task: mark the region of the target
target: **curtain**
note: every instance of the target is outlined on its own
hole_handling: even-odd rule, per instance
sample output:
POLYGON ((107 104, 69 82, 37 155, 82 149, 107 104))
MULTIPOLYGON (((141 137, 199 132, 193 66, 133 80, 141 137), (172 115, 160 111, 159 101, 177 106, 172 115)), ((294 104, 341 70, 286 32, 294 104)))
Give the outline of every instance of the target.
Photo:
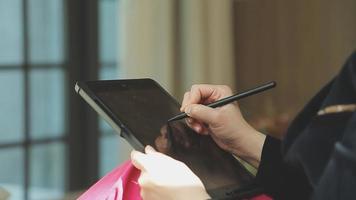
POLYGON ((119 7, 119 27, 120 31, 119 46, 120 52, 118 57, 120 65, 120 78, 138 78, 147 77, 155 79, 157 81, 172 94, 180 100, 184 91, 188 90, 192 84, 199 83, 203 83, 226 84, 234 88, 235 84, 234 59, 233 14, 232 1, 230 0, 121 0, 119 7))

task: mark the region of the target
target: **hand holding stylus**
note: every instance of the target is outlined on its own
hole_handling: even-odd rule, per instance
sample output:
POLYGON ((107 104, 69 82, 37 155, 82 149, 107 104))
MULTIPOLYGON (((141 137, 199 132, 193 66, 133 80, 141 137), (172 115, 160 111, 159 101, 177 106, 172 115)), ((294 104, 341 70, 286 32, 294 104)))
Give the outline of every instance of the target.
POLYGON ((211 136, 218 145, 225 150, 234 154, 242 158, 256 167, 259 165, 263 145, 265 137, 264 135, 256 130, 248 124, 242 115, 237 103, 230 103, 224 106, 215 108, 208 107, 206 105, 220 100, 233 95, 233 93, 229 87, 220 85, 210 85, 202 84, 192 86, 191 90, 185 93, 182 104, 181 111, 184 112, 190 117, 186 119, 187 124, 193 129, 200 134, 210 134, 211 136))
MULTIPOLYGON (((211 103, 210 103, 205 106, 212 108, 220 107, 238 100, 257 94, 264 91, 275 87, 276 85, 277 84, 273 81, 266 84, 256 87, 240 93, 234 95, 228 96, 211 103)), ((187 117, 188 117, 187 113, 183 112, 184 113, 181 113, 168 120, 168 122, 169 122, 186 118, 187 117)))

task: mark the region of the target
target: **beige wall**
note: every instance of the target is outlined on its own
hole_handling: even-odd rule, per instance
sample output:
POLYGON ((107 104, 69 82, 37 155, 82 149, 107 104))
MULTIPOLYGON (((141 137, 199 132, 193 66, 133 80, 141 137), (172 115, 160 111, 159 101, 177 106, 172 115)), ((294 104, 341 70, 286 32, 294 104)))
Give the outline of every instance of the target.
POLYGON ((236 1, 234 6, 236 24, 235 31, 236 37, 237 89, 247 88, 268 80, 276 80, 279 86, 272 92, 241 102, 243 110, 251 117, 264 115, 271 116, 286 112, 293 116, 319 88, 327 82, 340 68, 347 57, 356 47, 356 0, 351 0, 242 0, 236 1))

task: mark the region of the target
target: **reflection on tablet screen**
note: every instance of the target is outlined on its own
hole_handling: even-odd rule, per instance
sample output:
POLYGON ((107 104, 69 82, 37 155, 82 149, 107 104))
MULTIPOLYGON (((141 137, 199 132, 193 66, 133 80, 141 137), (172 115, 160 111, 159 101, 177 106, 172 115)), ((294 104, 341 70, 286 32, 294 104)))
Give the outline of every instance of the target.
POLYGON ((171 122, 161 127, 160 133, 156 139, 154 145, 157 150, 185 163, 196 174, 202 179, 202 181, 207 188, 214 189, 222 185, 231 185, 237 186, 244 185, 250 182, 252 177, 240 171, 239 166, 235 166, 236 161, 228 154, 219 148, 211 138, 210 136, 200 135, 195 132, 191 129, 182 121, 178 121, 174 122, 171 122))

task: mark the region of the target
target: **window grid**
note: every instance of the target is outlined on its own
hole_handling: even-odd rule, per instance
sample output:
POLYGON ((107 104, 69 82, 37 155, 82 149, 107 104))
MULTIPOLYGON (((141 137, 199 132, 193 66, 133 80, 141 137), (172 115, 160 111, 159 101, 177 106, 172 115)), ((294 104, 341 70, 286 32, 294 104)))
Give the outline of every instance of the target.
POLYGON ((25 126, 24 131, 25 136, 24 139, 24 195, 24 199, 28 200, 29 194, 29 189, 30 177, 29 173, 30 163, 30 151, 29 153, 30 145, 29 141, 30 137, 29 131, 30 129, 30 123, 29 119, 30 115, 29 111, 30 101, 29 103, 30 98, 29 75, 29 67, 28 63, 29 59, 29 31, 28 20, 27 20, 29 16, 28 11, 28 0, 23 0, 23 6, 22 10, 23 16, 23 51, 24 61, 23 65, 24 75, 24 119, 25 126))
POLYGON ((23 30, 22 34, 23 40, 23 63, 18 65, 0 65, 0 71, 10 70, 14 70, 23 71, 24 76, 23 77, 23 89, 24 95, 23 99, 24 109, 23 121, 24 125, 24 137, 22 141, 16 142, 0 143, 0 150, 8 148, 12 148, 23 149, 24 156, 23 158, 24 160, 23 165, 24 175, 22 188, 24 192, 24 199, 29 199, 30 177, 30 164, 31 160, 30 153, 30 148, 38 145, 49 144, 58 142, 66 144, 67 142, 66 134, 65 133, 60 137, 47 137, 39 139, 31 139, 30 134, 30 128, 31 124, 30 117, 30 96, 31 94, 29 73, 31 69, 46 69, 61 68, 65 70, 65 64, 52 63, 36 64, 32 65, 29 61, 30 50, 29 45, 29 23, 28 0, 22 0, 22 16, 23 24, 22 22, 23 30))
MULTIPOLYGON (((30 175, 31 157, 31 149, 35 146, 46 144, 59 143, 67 145, 68 147, 72 145, 71 140, 73 140, 73 128, 69 128, 61 135, 63 136, 46 137, 38 139, 32 139, 30 134, 31 126, 31 82, 30 72, 34 69, 56 69, 61 68, 65 74, 65 79, 69 79, 68 75, 71 77, 76 74, 78 69, 72 69, 72 67, 79 67, 73 65, 69 62, 72 57, 68 55, 64 63, 31 63, 30 58, 30 41, 29 2, 31 0, 21 0, 22 4, 21 11, 22 25, 22 58, 22 62, 18 64, 0 64, 0 72, 13 70, 16 71, 21 71, 23 74, 23 96, 22 102, 24 106, 23 117, 24 132, 22 133, 24 137, 21 141, 15 142, 0 142, 0 150, 10 149, 10 148, 23 150, 23 169, 24 175, 21 187, 23 190, 23 199, 28 200, 30 197, 31 179, 30 175)), ((70 177, 65 182, 70 185, 65 190, 81 187, 81 189, 89 184, 88 180, 95 179, 95 177, 98 172, 84 171, 84 177, 70 177), (79 183, 75 182, 77 179, 81 181, 79 183)), ((91 5, 98 7, 98 1, 96 0, 94 2, 88 3, 84 0, 76 0, 75 3, 68 3, 74 0, 63 0, 65 4, 66 9, 71 8, 72 12, 74 10, 77 4, 81 9, 83 4, 86 4, 85 11, 87 9, 89 13, 94 9, 91 5)), ((99 69, 117 69, 118 63, 115 61, 102 61, 98 63, 99 69)), ((95 138, 90 138, 90 140, 96 141, 100 138, 115 134, 114 131, 109 131, 97 130, 101 133, 95 138)), ((82 18, 82 15, 77 16, 72 13, 69 16, 77 18, 73 21, 81 23, 85 20, 91 21, 86 18, 82 18)), ((99 151, 95 147, 91 146, 87 147, 89 151, 85 157, 93 157, 94 151, 99 151)), ((88 41, 94 41, 87 36, 85 40, 77 42, 82 46, 86 46, 88 41)), ((72 90, 68 91, 66 89, 73 89, 71 84, 65 87, 65 95, 71 95, 72 90)), ((72 159, 68 157, 66 160, 68 167, 72 161, 77 159, 72 159)), ((72 174, 75 170, 71 173, 69 168, 65 175, 67 176, 72 174)), ((80 62, 84 63, 85 56, 79 58, 80 62)), ((82 132, 85 128, 80 128, 80 134, 85 134, 88 132, 82 132)), ((92 75, 85 74, 84 79, 90 78, 92 75)), ((80 150, 80 148, 76 147, 69 150, 74 151, 80 150)), ((64 26, 69 26, 69 29, 73 29, 73 25, 64 24, 64 26)), ((99 165, 99 163, 90 160, 91 164, 99 165)), ((73 48, 70 43, 65 49, 73 48)), ((98 17, 95 13, 90 17, 98 17)), ((84 70, 88 65, 81 66, 84 70)), ((94 48, 93 52, 97 51, 99 48, 94 48)), ((65 18, 66 23, 71 19, 65 18)), ((88 13, 82 12, 83 15, 87 15, 88 13)), ((77 110, 74 112, 82 112, 81 110, 77 110)), ((79 103, 87 106, 84 102, 79 103)), ((92 71, 92 66, 88 68, 92 71)), ((66 101, 71 99, 66 97, 66 101)), ((68 105, 65 105, 66 109, 68 109, 68 105)), ((67 44, 70 41, 65 40, 67 44)), ((63 33, 68 36, 68 33, 63 33)), ((85 110, 92 110, 86 108, 85 110)), ((81 75, 76 78, 82 77, 81 75)), ((67 30, 68 32, 73 30, 67 30)), ((90 121, 88 119, 83 120, 90 121)))
MULTIPOLYGON (((30 67, 32 69, 48 69, 59 68, 63 68, 64 64, 52 63, 44 63, 42 64, 31 64, 30 67)), ((24 66, 22 65, 1 65, 0 63, 0 71, 9 70, 19 70, 23 69, 24 66)))

